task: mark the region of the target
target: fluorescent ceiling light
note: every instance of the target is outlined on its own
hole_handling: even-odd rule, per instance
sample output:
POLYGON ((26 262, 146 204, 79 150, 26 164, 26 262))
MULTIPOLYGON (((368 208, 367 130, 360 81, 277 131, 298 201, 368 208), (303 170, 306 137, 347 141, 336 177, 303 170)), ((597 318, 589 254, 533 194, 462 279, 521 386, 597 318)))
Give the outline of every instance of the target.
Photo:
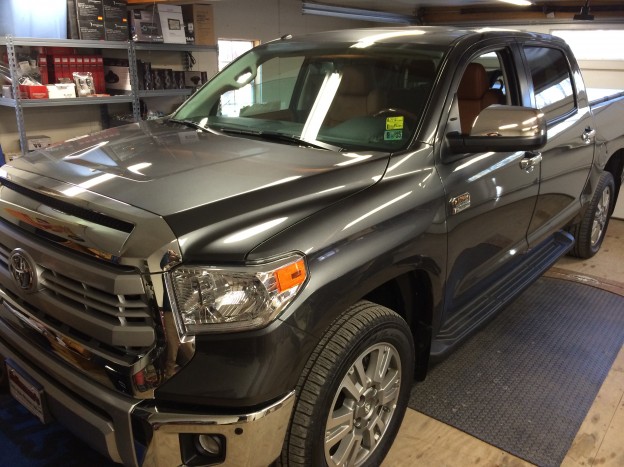
POLYGON ((416 22, 416 18, 412 16, 371 10, 348 8, 331 5, 321 4, 310 2, 302 2, 302 13, 307 14, 336 17, 350 19, 377 22, 401 24, 412 24, 416 22))
POLYGON ((518 6, 528 6, 532 5, 532 2, 528 0, 498 0, 504 3, 507 3, 512 4, 518 6))

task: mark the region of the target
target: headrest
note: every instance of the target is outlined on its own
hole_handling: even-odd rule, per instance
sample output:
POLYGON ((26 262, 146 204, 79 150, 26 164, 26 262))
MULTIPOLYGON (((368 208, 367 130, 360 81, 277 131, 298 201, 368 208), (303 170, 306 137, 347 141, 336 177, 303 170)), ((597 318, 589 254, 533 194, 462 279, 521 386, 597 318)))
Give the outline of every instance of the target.
POLYGON ((466 69, 463 76, 458 89, 458 99, 481 99, 485 93, 489 88, 489 84, 487 74, 483 65, 476 63, 470 63, 466 69))
POLYGON ((433 61, 429 60, 413 60, 410 65, 410 71, 415 75, 419 77, 428 79, 429 80, 433 80, 435 73, 435 65, 433 61))
POLYGON ((342 71, 342 78, 340 86, 340 93, 344 95, 366 95, 370 92, 372 87, 369 79, 369 75, 362 69, 351 66, 345 66, 342 71))

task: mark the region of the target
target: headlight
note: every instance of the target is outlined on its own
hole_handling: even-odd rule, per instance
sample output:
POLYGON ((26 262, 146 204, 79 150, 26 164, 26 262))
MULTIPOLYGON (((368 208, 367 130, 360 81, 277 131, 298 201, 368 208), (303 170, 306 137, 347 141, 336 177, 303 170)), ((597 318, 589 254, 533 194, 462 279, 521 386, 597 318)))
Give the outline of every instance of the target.
POLYGON ((307 277, 307 271, 304 259, 297 255, 282 260, 255 266, 240 268, 224 268, 204 266, 179 266, 166 273, 167 287, 178 323, 179 330, 183 336, 214 332, 239 331, 262 327, 274 320, 277 316, 292 300, 303 285, 307 277))

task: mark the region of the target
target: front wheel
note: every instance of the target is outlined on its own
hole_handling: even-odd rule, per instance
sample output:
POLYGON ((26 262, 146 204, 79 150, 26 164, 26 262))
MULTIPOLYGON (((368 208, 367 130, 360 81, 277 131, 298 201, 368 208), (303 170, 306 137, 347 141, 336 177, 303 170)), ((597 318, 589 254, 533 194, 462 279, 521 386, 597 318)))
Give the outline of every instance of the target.
POLYGON ((612 210, 614 199, 614 179, 610 172, 606 171, 602 173, 591 201, 582 219, 574 228, 572 233, 575 236, 576 242, 571 254, 580 258, 589 258, 595 255, 599 250, 605 235, 612 210))
POLYGON ((367 302, 360 302, 349 309, 334 322, 315 349, 300 378, 297 390, 297 400, 281 458, 282 465, 294 466, 378 466, 387 453, 398 431, 406 409, 413 377, 414 359, 414 347, 410 329, 401 317, 389 309, 367 302))

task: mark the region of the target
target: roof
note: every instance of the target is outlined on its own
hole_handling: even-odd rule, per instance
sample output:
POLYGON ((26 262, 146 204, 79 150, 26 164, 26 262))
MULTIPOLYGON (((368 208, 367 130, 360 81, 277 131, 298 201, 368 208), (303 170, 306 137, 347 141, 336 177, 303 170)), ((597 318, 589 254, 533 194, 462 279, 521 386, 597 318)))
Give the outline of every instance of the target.
POLYGON ((303 35, 298 35, 287 39, 297 42, 361 43, 366 44, 378 43, 399 44, 403 43, 426 44, 444 46, 448 46, 463 38, 471 38, 476 39, 489 37, 513 35, 526 38, 538 38, 552 40, 552 36, 524 31, 518 29, 494 28, 477 28, 471 29, 440 26, 408 26, 406 27, 385 27, 350 29, 320 32, 303 35))

